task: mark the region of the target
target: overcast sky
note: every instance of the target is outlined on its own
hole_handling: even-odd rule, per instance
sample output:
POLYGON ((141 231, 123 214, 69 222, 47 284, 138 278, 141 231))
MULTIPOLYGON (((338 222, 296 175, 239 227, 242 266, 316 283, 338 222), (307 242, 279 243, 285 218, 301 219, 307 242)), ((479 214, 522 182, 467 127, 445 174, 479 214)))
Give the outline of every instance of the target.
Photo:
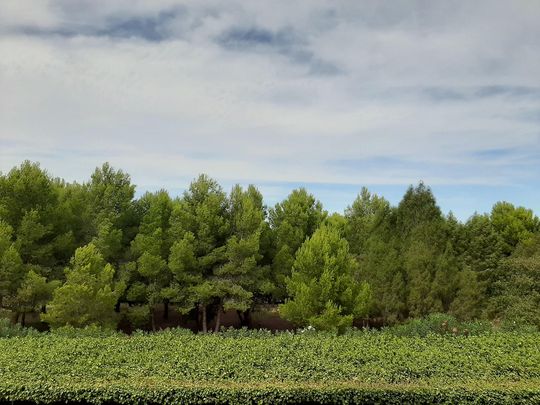
POLYGON ((71 180, 85 181, 96 166, 106 161, 130 173, 139 193, 164 187, 176 196, 202 171, 218 179, 227 190, 234 183, 258 185, 270 205, 283 198, 296 186, 306 186, 332 211, 342 212, 363 185, 397 203, 408 185, 422 180, 432 187, 444 212, 452 210, 463 220, 476 211, 488 211, 493 203, 502 199, 540 211, 540 0, 372 1, 274 0, 270 1, 74 0, 1 0, 0 5, 0 171, 5 172, 25 159, 39 161, 51 174, 71 180))

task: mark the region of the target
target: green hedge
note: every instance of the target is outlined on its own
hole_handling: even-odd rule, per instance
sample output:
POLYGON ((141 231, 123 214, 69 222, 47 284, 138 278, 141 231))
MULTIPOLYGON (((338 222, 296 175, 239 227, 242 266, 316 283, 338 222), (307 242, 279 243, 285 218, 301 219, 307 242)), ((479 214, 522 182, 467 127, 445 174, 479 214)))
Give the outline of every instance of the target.
POLYGON ((451 403, 462 402, 483 403, 504 402, 540 403, 540 334, 497 333, 477 336, 451 336, 405 337, 384 333, 358 333, 341 336, 314 333, 300 334, 283 333, 275 335, 264 333, 194 335, 183 331, 168 331, 151 335, 88 337, 51 334, 0 339, 0 400, 7 402, 28 401, 40 403, 66 402, 117 403, 335 403, 383 402, 388 403, 451 403))
POLYGON ((96 388, 59 388, 29 387, 22 389, 1 389, 0 393, 5 403, 27 403, 28 401, 36 403, 92 403, 96 404, 109 403, 129 404, 140 403, 167 404, 281 404, 304 403, 325 404, 348 403, 355 404, 376 403, 399 404, 409 403, 422 404, 445 404, 466 403, 483 404, 506 403, 511 404, 524 403, 536 404, 540 402, 540 390, 529 387, 514 387, 510 389, 495 387, 482 387, 432 388, 408 386, 384 387, 275 387, 269 386, 256 388, 242 387, 190 387, 192 386, 164 389, 153 389, 144 387, 126 388, 105 386, 96 388))

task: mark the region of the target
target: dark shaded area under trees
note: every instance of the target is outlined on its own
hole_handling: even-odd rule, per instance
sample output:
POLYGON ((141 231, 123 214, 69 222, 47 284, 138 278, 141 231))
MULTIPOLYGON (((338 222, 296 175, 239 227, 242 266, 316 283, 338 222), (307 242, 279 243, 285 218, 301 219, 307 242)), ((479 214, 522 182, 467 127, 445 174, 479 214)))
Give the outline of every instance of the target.
POLYGON ((356 320, 369 318, 390 324, 435 313, 449 313, 461 320, 496 319, 540 326, 540 222, 531 210, 498 201, 489 214, 476 214, 463 223, 451 215, 443 216, 429 187, 421 183, 410 187, 397 207, 364 188, 343 214, 328 214, 318 200, 304 189, 297 189, 274 207, 265 207, 262 196, 255 186, 235 187, 227 194, 216 181, 203 174, 193 181, 182 197, 172 199, 164 189, 135 199, 135 187, 127 174, 104 163, 85 184, 69 183, 54 177, 35 163, 26 161, 0 177, 0 299, 2 310, 12 315, 13 322, 26 323, 26 314, 39 314, 50 327, 98 325, 115 328, 120 321, 134 328, 157 328, 156 308, 163 308, 162 316, 169 317, 172 310, 194 320, 196 329, 208 332, 210 323, 218 331, 224 314, 236 313, 242 325, 250 325, 250 315, 255 306, 278 306, 282 316, 297 326, 314 326, 318 329, 343 330, 356 320))

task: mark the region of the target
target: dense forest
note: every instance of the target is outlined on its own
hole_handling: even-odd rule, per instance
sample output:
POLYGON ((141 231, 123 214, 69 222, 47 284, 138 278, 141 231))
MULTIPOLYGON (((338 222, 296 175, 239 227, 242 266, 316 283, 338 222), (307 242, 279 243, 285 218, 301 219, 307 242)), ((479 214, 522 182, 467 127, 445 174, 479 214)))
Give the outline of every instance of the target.
POLYGON ((234 187, 228 193, 214 180, 203 174, 193 181, 181 197, 172 198, 164 189, 135 198, 135 188, 128 174, 105 164, 94 171, 87 183, 69 183, 54 177, 36 163, 27 161, 0 176, 0 295, 2 310, 24 326, 26 313, 37 313, 50 327, 98 325, 115 328, 121 304, 127 304, 127 318, 136 327, 146 324, 155 326, 153 307, 160 305, 197 317, 201 330, 207 332, 210 318, 218 330, 223 312, 234 310, 243 318, 260 303, 277 305, 281 316, 296 325, 341 331, 358 319, 382 319, 387 325, 442 311, 462 320, 486 319, 498 322, 540 326, 540 221, 531 210, 504 202, 495 203, 490 213, 476 214, 463 223, 451 215, 443 215, 429 187, 421 183, 408 189, 397 207, 364 188, 343 214, 328 214, 319 201, 304 188, 293 190, 285 200, 268 208, 256 186, 234 187))

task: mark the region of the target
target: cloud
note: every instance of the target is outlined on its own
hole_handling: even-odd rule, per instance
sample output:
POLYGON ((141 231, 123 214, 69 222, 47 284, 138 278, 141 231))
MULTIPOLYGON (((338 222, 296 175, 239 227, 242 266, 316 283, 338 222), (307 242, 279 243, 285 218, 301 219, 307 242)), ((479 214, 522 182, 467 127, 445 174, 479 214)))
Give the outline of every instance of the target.
POLYGON ((403 186, 421 180, 437 186, 538 186, 538 157, 540 153, 540 82, 537 69, 540 64, 540 4, 526 1, 487 1, 446 3, 426 1, 328 1, 324 0, 225 2, 211 0, 183 1, 102 0, 84 1, 51 0, 32 4, 13 0, 0 2, 0 151, 0 170, 5 171, 25 158, 39 160, 58 175, 82 181, 104 159, 129 171, 139 185, 150 189, 162 186, 179 189, 200 172, 207 172, 225 182, 253 182, 270 186, 276 195, 288 184, 333 184, 359 188, 362 184, 403 186))
POLYGON ((235 27, 221 34, 217 39, 218 44, 229 50, 240 52, 258 52, 263 53, 268 52, 283 56, 289 59, 290 62, 308 66, 308 73, 313 74, 331 75, 342 73, 339 67, 327 61, 317 58, 314 52, 308 49, 306 39, 302 37, 291 28, 287 27, 275 32, 263 28, 253 27, 249 27, 245 28, 235 27))
POLYGON ((274 47, 278 49, 285 49, 295 42, 294 36, 291 30, 284 30, 275 33, 265 29, 252 27, 246 29, 234 28, 225 33, 218 41, 223 45, 229 48, 245 50, 247 48, 256 48, 261 46, 268 47, 274 47))
POLYGON ((47 28, 32 26, 31 25, 18 27, 12 31, 28 36, 42 37, 51 36, 56 36, 70 38, 80 36, 101 37, 105 37, 113 39, 143 39, 148 41, 157 42, 168 39, 168 35, 166 31, 166 22, 174 18, 176 13, 172 12, 162 12, 156 17, 132 17, 128 19, 113 19, 107 23, 105 27, 83 26, 74 26, 68 25, 64 27, 51 27, 47 28))

